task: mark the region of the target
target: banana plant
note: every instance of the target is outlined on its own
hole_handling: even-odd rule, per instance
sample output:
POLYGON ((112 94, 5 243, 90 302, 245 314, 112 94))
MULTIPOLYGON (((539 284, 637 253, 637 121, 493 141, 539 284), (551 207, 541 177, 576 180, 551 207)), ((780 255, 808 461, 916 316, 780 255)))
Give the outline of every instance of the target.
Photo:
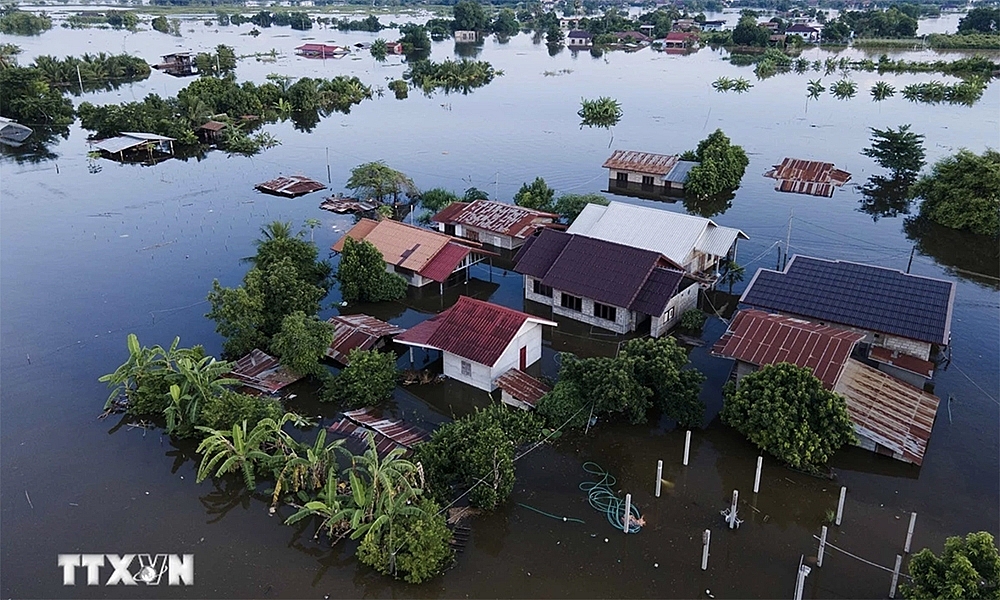
POLYGON ((880 81, 873 85, 870 91, 872 97, 874 101, 879 102, 887 98, 894 96, 895 92, 895 88, 890 84, 884 81, 880 81))

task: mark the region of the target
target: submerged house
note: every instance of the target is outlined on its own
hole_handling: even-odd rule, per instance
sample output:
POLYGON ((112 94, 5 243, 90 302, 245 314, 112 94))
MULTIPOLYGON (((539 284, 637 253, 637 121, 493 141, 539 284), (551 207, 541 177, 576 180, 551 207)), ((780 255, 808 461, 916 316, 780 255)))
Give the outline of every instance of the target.
POLYGON ((952 315, 956 287, 953 282, 904 273, 894 269, 852 262, 795 255, 782 271, 759 269, 742 295, 740 304, 854 331, 863 336, 859 341, 859 352, 882 372, 921 388, 933 377, 935 366, 933 359, 950 344, 952 315))
POLYGON ((594 238, 655 252, 662 255, 677 267, 708 284, 714 283, 718 276, 721 263, 724 259, 736 259, 738 239, 750 239, 739 229, 721 226, 710 219, 654 208, 613 201, 607 206, 588 204, 568 229, 568 233, 594 238))
POLYGON ((864 333, 787 316, 747 308, 737 313, 726 332, 710 351, 715 356, 734 359, 731 377, 738 382, 746 375, 766 365, 788 363, 810 369, 826 389, 834 391, 845 398, 848 411, 861 447, 907 462, 920 465, 925 454, 939 403, 939 398, 850 357, 856 346, 864 337, 864 333))
POLYGON ((194 63, 194 55, 190 52, 181 52, 162 56, 162 62, 154 67, 159 70, 176 77, 192 76, 197 72, 194 63))
POLYGON ((552 307, 552 313, 622 334, 636 331, 648 321, 652 337, 660 337, 680 320, 681 314, 697 305, 699 285, 668 258, 656 252, 584 236, 544 228, 537 236, 530 238, 515 257, 515 271, 524 275, 525 299, 552 307))
POLYGON ((278 359, 267 354, 255 348, 247 355, 236 361, 229 376, 238 381, 243 388, 254 393, 269 395, 275 394, 285 387, 303 378, 280 364, 278 359))
POLYGON ((764 173, 765 177, 772 178, 777 181, 775 189, 777 191, 827 197, 832 197, 836 188, 842 186, 851 179, 851 173, 835 168, 833 164, 817 161, 811 161, 786 157, 780 164, 774 166, 768 171, 764 173))
POLYGON ((353 350, 369 351, 383 348, 392 337, 404 332, 406 329, 364 314, 334 316, 327 320, 334 328, 333 340, 325 353, 327 357, 345 366, 350 364, 349 354, 353 350))
POLYGON ((478 32, 471 30, 458 30, 454 32, 454 39, 456 43, 474 43, 478 41, 478 32))
POLYGON ((326 186, 320 182, 301 175, 293 175, 289 176, 284 176, 255 185, 255 189, 262 192, 288 198, 293 198, 326 188, 326 186))
POLYGON ((690 169, 699 164, 692 161, 682 161, 676 156, 626 150, 616 150, 601 166, 609 170, 609 192, 646 197, 654 197, 658 195, 668 195, 672 192, 682 192, 690 169))
POLYGON ((821 29, 805 24, 794 24, 785 29, 785 35, 799 35, 805 42, 814 43, 820 41, 821 29))
POLYGON ((454 202, 432 217, 431 221, 438 224, 439 230, 446 234, 464 238, 505 249, 515 249, 521 247, 526 239, 532 235, 536 228, 552 224, 558 221, 558 215, 494 201, 484 200, 477 200, 472 202, 454 202))
POLYGON ((413 327, 395 338, 396 343, 442 352, 444 375, 489 392, 497 389, 497 380, 511 369, 523 370, 541 359, 542 326, 556 326, 556 323, 505 307, 461 295, 456 304, 439 314, 413 327))
POLYGON ((325 58, 332 57, 337 58, 342 57, 350 52, 349 48, 340 46, 315 43, 309 43, 301 45, 295 49, 298 55, 308 58, 325 58))
POLYGON ((0 117, 0 142, 13 147, 18 147, 32 134, 33 130, 26 126, 22 125, 11 119, 4 117, 0 117))
POLYGON ((380 251, 386 262, 387 271, 399 274, 413 287, 422 287, 436 281, 442 290, 447 281, 461 278, 467 281, 469 267, 496 255, 484 250, 473 242, 468 242, 440 233, 387 219, 379 221, 363 218, 331 247, 334 252, 342 252, 345 238, 369 241, 380 251))
POLYGON ((573 49, 590 49, 593 45, 593 35, 587 31, 579 30, 571 30, 566 36, 566 43, 568 48, 573 49))
POLYGON ((149 133, 129 132, 122 132, 117 136, 89 143, 107 158, 116 159, 122 162, 130 161, 145 162, 157 162, 173 156, 173 144, 174 138, 149 133))
POLYGON ((535 408, 539 400, 552 389, 549 386, 520 370, 512 368, 498 378, 496 383, 501 392, 501 402, 510 406, 524 410, 531 410, 535 408))

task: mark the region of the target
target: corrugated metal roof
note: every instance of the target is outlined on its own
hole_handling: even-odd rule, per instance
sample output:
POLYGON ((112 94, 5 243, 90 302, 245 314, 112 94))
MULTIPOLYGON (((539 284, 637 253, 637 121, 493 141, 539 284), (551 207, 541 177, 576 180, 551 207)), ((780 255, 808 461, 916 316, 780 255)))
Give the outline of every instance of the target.
POLYGON ((554 322, 537 318, 522 312, 462 295, 453 306, 441 313, 413 327, 395 338, 398 343, 436 349, 454 354, 483 365, 493 366, 513 340, 523 324, 528 321, 555 326, 554 322))
POLYGON ((486 200, 477 200, 470 203, 453 203, 430 219, 435 222, 457 223, 508 236, 522 239, 528 236, 539 224, 555 222, 559 215, 529 209, 514 205, 486 200))
POLYGON ((904 461, 920 465, 925 455, 939 404, 938 398, 857 361, 849 358, 834 391, 846 397, 849 414, 858 434, 868 438, 900 455, 904 461))
POLYGON ((95 147, 101 150, 114 154, 133 147, 139 146, 151 141, 173 141, 174 138, 152 134, 129 132, 122 132, 121 135, 90 143, 95 147))
POLYGON ((881 346, 871 346, 868 357, 872 360, 916 374, 928 379, 933 377, 935 366, 933 362, 924 360, 905 354, 900 353, 881 346))
POLYGON ((292 175, 278 178, 258 184, 254 187, 260 191, 287 197, 295 197, 327 188, 324 184, 301 175, 292 175))
POLYGON ((497 386, 503 391, 509 394, 514 398, 531 406, 535 406, 540 399, 552 389, 549 386, 521 371, 517 369, 510 369, 499 377, 496 382, 497 386))
POLYGON ((602 164, 603 168, 656 175, 666 175, 674 166, 678 160, 677 156, 625 150, 617 150, 602 164))
MULTIPOLYGON (((663 182, 664 181, 675 183, 685 183, 692 168, 699 165, 700 163, 692 161, 687 161, 679 160, 671 170, 671 171, 662 177, 663 182)), ((670 39, 669 34, 667 39, 670 39)))
POLYGON ((349 364, 349 354, 351 350, 370 350, 376 347, 381 338, 398 335, 406 329, 364 314, 332 316, 329 321, 334 327, 334 338, 325 355, 344 365, 349 364))
POLYGON ((691 260, 693 251, 697 250, 717 256, 724 256, 738 237, 749 239, 741 230, 720 226, 710 219, 620 202, 612 201, 607 207, 589 203, 570 226, 568 232, 660 253, 681 268, 691 260))
POLYGON ((763 366, 785 362, 810 369, 827 389, 833 389, 855 345, 865 335, 834 327, 825 326, 785 316, 770 314, 756 310, 742 310, 736 314, 728 329, 711 350, 713 355, 731 358, 757 366, 763 366))
POLYGON ((420 443, 427 441, 430 437, 426 431, 414 425, 406 424, 401 421, 381 418, 375 415, 371 407, 345 412, 344 416, 351 420, 372 430, 390 439, 397 444, 406 448, 411 448, 420 443))
POLYGON ((468 247, 460 244, 449 242, 419 271, 420 275, 438 282, 444 282, 453 273, 472 250, 468 247))
POLYGON ((760 308, 937 344, 949 343, 955 286, 953 282, 904 273, 897 270, 851 262, 828 260, 795 255, 782 272, 759 269, 740 299, 741 303, 760 308))
POLYGON ((302 376, 294 373, 279 363, 278 359, 267 354, 255 348, 247 355, 236 361, 229 376, 239 381, 242 385, 268 394, 272 394, 302 378, 302 376))
POLYGON ((771 170, 765 172, 764 176, 777 180, 776 191, 798 193, 826 197, 832 197, 835 188, 843 185, 851 178, 851 174, 837 168, 831 163, 790 158, 784 158, 780 165, 774 165, 771 170))

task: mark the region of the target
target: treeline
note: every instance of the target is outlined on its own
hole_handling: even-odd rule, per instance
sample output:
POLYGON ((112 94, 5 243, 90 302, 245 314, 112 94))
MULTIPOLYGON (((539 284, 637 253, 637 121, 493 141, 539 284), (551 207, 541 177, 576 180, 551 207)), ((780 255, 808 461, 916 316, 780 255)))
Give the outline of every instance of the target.
MULTIPOLYGON (((904 3, 884 9, 871 9, 864 11, 845 11, 824 26, 822 36, 825 42, 842 43, 852 38, 865 39, 913 39, 916 35, 918 17, 925 16, 926 12, 921 6, 904 3)), ((933 41, 939 45, 931 47, 980 48, 992 48, 995 42, 982 39, 982 36, 1000 36, 1000 8, 992 7, 979 7, 972 10, 960 20, 957 35, 939 36, 933 41)))
POLYGON ((52 56, 45 55, 37 57, 31 66, 42 74, 50 85, 68 89, 74 93, 80 93, 81 81, 84 93, 101 89, 112 90, 123 84, 143 80, 149 77, 152 69, 144 59, 126 54, 110 55, 102 52, 96 55, 85 54, 79 58, 69 56, 62 59, 52 56))
POLYGON ((0 33, 15 35, 37 35, 52 28, 52 20, 44 13, 36 14, 18 9, 13 5, 8 5, 0 8, 0 33))
POLYGON ((489 62, 464 59, 457 61, 448 59, 439 63, 429 60, 422 60, 412 63, 402 77, 414 86, 429 94, 438 88, 448 93, 454 91, 460 91, 465 94, 469 93, 472 89, 484 86, 491 82, 494 78, 503 75, 503 71, 494 69, 489 62))
POLYGON ((84 12, 71 15, 61 24, 63 28, 79 29, 93 27, 110 27, 113 29, 125 29, 133 32, 137 30, 140 20, 134 12, 130 11, 108 11, 103 13, 99 12, 84 12))

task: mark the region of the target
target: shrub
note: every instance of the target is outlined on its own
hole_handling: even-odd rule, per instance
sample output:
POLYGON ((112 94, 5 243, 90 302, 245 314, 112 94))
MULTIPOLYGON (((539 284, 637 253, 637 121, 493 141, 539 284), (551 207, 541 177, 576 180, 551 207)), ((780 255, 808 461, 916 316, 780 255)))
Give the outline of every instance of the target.
POLYGON ((696 308, 685 311, 682 316, 680 322, 680 327, 685 330, 691 332, 700 332, 702 329, 707 319, 707 315, 702 311, 696 308))
POLYGON ((367 407, 375 405, 391 396, 397 381, 395 354, 380 352, 376 350, 368 351, 354 349, 349 354, 349 365, 336 377, 328 381, 324 387, 323 400, 340 402, 351 408, 367 407))
POLYGON ((234 425, 247 421, 249 427, 253 427, 260 421, 267 418, 279 420, 284 412, 279 401, 270 398, 266 398, 225 390, 220 395, 211 397, 201 408, 201 424, 210 428, 220 430, 231 430, 234 425))

